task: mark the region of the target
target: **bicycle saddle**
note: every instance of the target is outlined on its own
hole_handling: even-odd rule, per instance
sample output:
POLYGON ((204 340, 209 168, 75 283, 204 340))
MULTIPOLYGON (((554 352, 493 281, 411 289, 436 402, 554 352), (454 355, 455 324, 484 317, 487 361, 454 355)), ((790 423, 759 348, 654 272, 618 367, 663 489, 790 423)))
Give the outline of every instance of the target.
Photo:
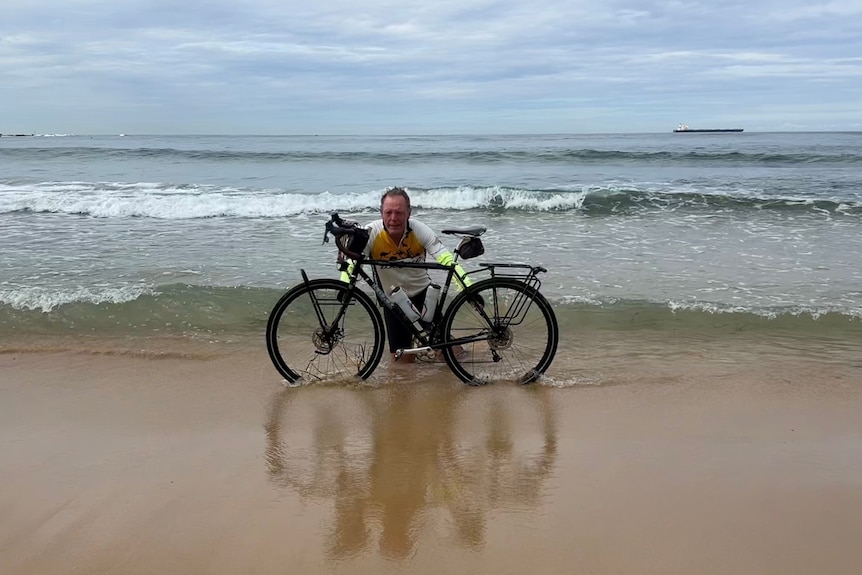
POLYGON ((473 227, 453 229, 455 228, 447 229, 443 229, 442 234, 458 235, 462 235, 467 236, 476 237, 480 236, 486 232, 486 228, 483 226, 471 226, 473 227))

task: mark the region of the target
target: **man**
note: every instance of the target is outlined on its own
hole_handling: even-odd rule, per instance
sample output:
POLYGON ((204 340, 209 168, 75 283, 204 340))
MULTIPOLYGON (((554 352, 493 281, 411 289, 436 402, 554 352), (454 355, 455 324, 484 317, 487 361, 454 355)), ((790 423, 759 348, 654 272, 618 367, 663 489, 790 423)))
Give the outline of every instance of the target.
MULTIPOLYGON (((411 218, 411 204, 409 196, 403 188, 395 187, 386 190, 381 199, 381 219, 366 226, 370 233, 368 243, 364 251, 367 256, 377 260, 425 262, 427 255, 443 265, 451 265, 454 260, 453 254, 447 250, 434 231, 424 223, 411 218)), ((432 283, 428 270, 419 268, 391 268, 378 265, 375 269, 376 278, 383 289, 389 291, 399 286, 407 295, 418 310, 422 310, 428 286, 432 283)), ((411 332, 389 308, 383 308, 389 347, 394 360, 395 350, 410 348, 413 344, 411 332)), ((456 281, 463 287, 471 283, 464 275, 464 271, 459 265, 456 269, 456 281)), ((415 355, 404 354, 399 361, 415 362, 415 355)), ((342 279, 347 279, 347 272, 343 272, 342 279)))

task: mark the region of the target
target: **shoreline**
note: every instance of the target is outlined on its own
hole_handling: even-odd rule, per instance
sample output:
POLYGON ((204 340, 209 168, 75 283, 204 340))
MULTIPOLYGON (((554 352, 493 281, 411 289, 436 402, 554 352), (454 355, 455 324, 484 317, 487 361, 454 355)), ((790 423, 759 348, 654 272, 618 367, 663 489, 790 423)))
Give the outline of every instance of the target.
MULTIPOLYGON (((612 330, 561 325, 559 346, 553 362, 547 373, 549 386, 562 387, 584 383, 599 385, 615 384, 622 381, 645 382, 666 372, 684 378, 690 369, 680 366, 695 365, 699 372, 742 377, 753 372, 763 381, 779 377, 791 382, 808 372, 816 380, 818 373, 836 373, 835 377, 859 373, 862 381, 862 347, 855 331, 830 335, 818 333, 743 331, 648 328, 612 330)), ((269 381, 276 384, 282 380, 272 367, 262 333, 170 334, 137 336, 127 334, 108 337, 97 334, 67 334, 61 335, 19 334, 15 337, 0 337, 0 357, 19 354, 36 356, 66 353, 97 357, 120 357, 156 360, 198 360, 215 361, 226 358, 242 363, 251 358, 271 371, 269 381)), ((385 354, 371 379, 385 380, 389 354, 385 354)), ((451 375, 444 364, 439 365, 445 375, 451 375)))

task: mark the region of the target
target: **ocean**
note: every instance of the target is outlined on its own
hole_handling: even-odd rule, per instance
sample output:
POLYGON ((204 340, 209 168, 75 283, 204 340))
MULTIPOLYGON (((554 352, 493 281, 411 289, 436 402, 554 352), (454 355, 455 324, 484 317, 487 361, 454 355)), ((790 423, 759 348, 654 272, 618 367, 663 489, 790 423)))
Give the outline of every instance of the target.
POLYGON ((286 289, 299 281, 302 267, 313 277, 337 277, 335 244, 322 244, 323 224, 331 211, 362 222, 377 218, 381 192, 393 184, 408 188, 415 216, 435 228, 486 225, 485 255, 473 261, 522 262, 546 266, 542 290, 553 304, 561 325, 561 350, 588 349, 592 336, 644 335, 652 341, 691 333, 691 338, 786 337, 798 347, 808 341, 849 346, 862 342, 862 133, 782 133, 662 134, 461 136, 54 136, 0 137, 0 349, 57 337, 104 340, 165 337, 206 341, 244 341, 262 346, 268 311, 286 289))

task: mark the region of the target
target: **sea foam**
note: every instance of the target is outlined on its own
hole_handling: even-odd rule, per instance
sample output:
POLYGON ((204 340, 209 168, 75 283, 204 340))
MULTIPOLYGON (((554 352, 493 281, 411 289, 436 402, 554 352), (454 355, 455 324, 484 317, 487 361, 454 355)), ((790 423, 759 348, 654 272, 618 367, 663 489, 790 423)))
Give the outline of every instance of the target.
MULTIPOLYGON (((364 192, 336 193, 325 191, 304 193, 274 189, 240 188, 201 184, 183 184, 68 181, 13 185, 0 183, 0 214, 22 212, 67 214, 106 218, 195 219, 225 217, 252 218, 276 218, 338 211, 348 213, 377 213, 383 188, 364 192)), ((531 212, 559 212, 582 211, 597 215, 624 212, 694 210, 700 213, 706 205, 722 210, 793 210, 822 216, 862 216, 862 203, 824 199, 766 196, 761 191, 702 189, 672 185, 608 183, 600 186, 577 186, 554 189, 532 189, 495 186, 464 186, 408 189, 414 208, 430 210, 507 210, 531 212)))
POLYGON ((71 303, 91 303, 98 304, 105 303, 116 304, 135 300, 142 296, 155 293, 152 287, 141 285, 132 285, 103 288, 84 287, 60 289, 32 286, 18 288, 0 287, 0 304, 10 305, 13 309, 49 312, 60 306, 71 303))

